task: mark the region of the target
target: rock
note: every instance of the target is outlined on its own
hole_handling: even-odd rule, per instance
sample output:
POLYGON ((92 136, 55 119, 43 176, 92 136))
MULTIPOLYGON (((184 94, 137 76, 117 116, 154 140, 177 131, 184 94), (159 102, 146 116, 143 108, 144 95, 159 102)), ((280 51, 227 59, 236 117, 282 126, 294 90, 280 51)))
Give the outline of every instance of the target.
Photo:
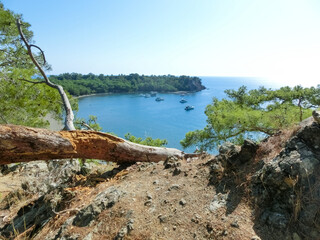
POLYGON ((127 235, 134 229, 133 226, 134 220, 132 219, 130 219, 125 227, 121 228, 120 231, 119 231, 114 239, 115 240, 120 240, 124 239, 126 235, 127 235))
POLYGON ((186 201, 183 197, 179 202, 179 204, 183 206, 186 205, 187 202, 186 201))
POLYGON ((147 199, 151 200, 152 199, 152 195, 149 193, 147 193, 147 199))
POLYGON ((70 178, 76 174, 80 172, 80 164, 78 160, 54 160, 47 163, 42 161, 37 161, 23 164, 23 175, 26 180, 22 183, 22 187, 27 193, 32 194, 36 193, 42 195, 57 188, 61 186, 65 186, 70 185, 70 178))
POLYGON ((81 210, 76 216, 73 222, 73 225, 81 227, 87 226, 104 210, 108 208, 110 208, 118 201, 119 201, 120 197, 124 195, 124 192, 123 192, 119 190, 114 187, 109 187, 106 191, 99 194, 97 196, 93 201, 93 202, 86 207, 81 210))
MULTIPOLYGON (((285 144, 285 148, 272 160, 263 165, 261 169, 252 177, 252 192, 258 206, 262 213, 260 216, 260 221, 267 224, 273 228, 284 230, 291 226, 288 224, 293 221, 298 221, 299 229, 306 239, 317 239, 320 234, 316 230, 313 234, 314 222, 320 222, 319 217, 319 211, 320 191, 313 190, 319 188, 320 170, 320 157, 319 153, 320 139, 320 126, 316 122, 303 127, 285 144)), ((300 232, 295 233, 300 235, 300 232)))
POLYGON ((92 232, 90 233, 86 236, 82 239, 84 240, 92 240, 93 238, 93 233, 92 232))
POLYGON ((255 155, 258 148, 258 144, 250 140, 246 139, 245 138, 243 145, 241 146, 241 150, 240 150, 238 158, 241 163, 244 163, 250 161, 254 156, 255 155))
POLYGON ((233 221, 230 225, 235 228, 239 228, 239 225, 237 221, 233 221))
POLYGON ((181 168, 177 167, 176 166, 173 172, 173 176, 179 175, 181 172, 181 168))
POLYGON ((226 199, 227 199, 227 195, 225 194, 217 193, 219 194, 215 195, 209 206, 209 210, 212 212, 214 212, 218 209, 222 207, 225 207, 227 202, 226 199))
POLYGON ((180 163, 178 158, 173 156, 168 158, 167 158, 163 165, 164 165, 165 169, 173 168, 176 167, 180 167, 181 165, 181 163, 180 163))
POLYGON ((220 145, 218 150, 219 152, 219 154, 225 154, 231 151, 234 151, 236 149, 236 145, 230 142, 226 142, 224 143, 221 145, 220 145))
POLYGON ((143 204, 146 206, 151 206, 152 204, 152 200, 150 200, 152 199, 148 200, 143 204))
POLYGON ((208 222, 206 225, 206 229, 209 234, 211 234, 213 232, 214 228, 212 225, 212 223, 208 222))
POLYGON ((158 217, 158 218, 160 221, 160 223, 164 223, 168 222, 168 217, 166 216, 164 216, 160 214, 158 217))
POLYGON ((134 220, 132 219, 130 219, 127 224, 127 226, 128 232, 132 231, 134 228, 133 223, 134 225, 134 220))
POLYGON ((320 123, 320 112, 315 110, 312 112, 312 115, 314 119, 314 121, 318 123, 319 125, 320 123))
POLYGON ((180 185, 176 184, 171 185, 168 190, 168 191, 175 190, 179 190, 180 189, 180 185))
POLYGON ((85 176, 89 175, 92 170, 92 165, 91 165, 88 163, 84 163, 81 167, 81 171, 80 169, 81 174, 85 176))
POLYGON ((202 217, 197 214, 195 214, 195 216, 190 220, 193 222, 197 224, 200 222, 201 218, 202 217))
POLYGON ((288 225, 290 216, 286 215, 287 214, 277 212, 265 211, 262 216, 261 219, 263 221, 267 223, 268 225, 278 229, 285 229, 287 226, 288 225))
POLYGON ((53 214, 51 206, 49 202, 45 201, 43 196, 31 203, 21 208, 14 219, 14 221, 9 223, 2 228, 0 228, 0 232, 2 237, 8 238, 12 235, 18 232, 21 233, 34 226, 42 226, 46 224, 51 218, 53 214))
POLYGON ((114 239, 115 240, 120 240, 125 239, 123 238, 127 235, 128 231, 127 227, 124 227, 120 229, 120 230, 114 239))

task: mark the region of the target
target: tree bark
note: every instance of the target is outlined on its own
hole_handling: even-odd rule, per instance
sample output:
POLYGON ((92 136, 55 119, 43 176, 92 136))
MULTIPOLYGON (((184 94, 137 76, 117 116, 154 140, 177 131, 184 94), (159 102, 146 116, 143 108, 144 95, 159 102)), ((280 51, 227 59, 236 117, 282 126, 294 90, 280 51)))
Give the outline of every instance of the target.
POLYGON ((75 158, 81 158, 96 159, 121 163, 122 162, 157 162, 165 160, 170 156, 174 156, 181 159, 187 156, 189 157, 194 155, 186 154, 178 149, 170 148, 151 147, 133 143, 112 135, 100 132, 83 130, 79 131, 52 131, 45 129, 34 128, 14 125, 0 125, 0 164, 5 164, 38 160, 66 159, 75 158))

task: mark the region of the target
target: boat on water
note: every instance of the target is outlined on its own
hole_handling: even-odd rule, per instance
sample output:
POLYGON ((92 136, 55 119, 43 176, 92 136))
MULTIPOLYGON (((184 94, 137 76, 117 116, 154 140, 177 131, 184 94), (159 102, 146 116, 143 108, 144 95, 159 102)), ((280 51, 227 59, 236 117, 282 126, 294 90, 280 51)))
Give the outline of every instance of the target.
POLYGON ((151 93, 150 91, 150 96, 153 97, 155 97, 157 94, 157 92, 152 91, 151 93))
POLYGON ((180 103, 186 103, 188 101, 184 99, 182 99, 181 98, 180 103))
POLYGON ((189 105, 185 107, 186 112, 187 111, 195 109, 194 108, 194 106, 189 106, 189 105))
POLYGON ((144 98, 145 97, 146 98, 150 98, 152 96, 149 94, 145 94, 144 98))
POLYGON ((164 98, 157 97, 155 100, 156 101, 164 101, 164 98))

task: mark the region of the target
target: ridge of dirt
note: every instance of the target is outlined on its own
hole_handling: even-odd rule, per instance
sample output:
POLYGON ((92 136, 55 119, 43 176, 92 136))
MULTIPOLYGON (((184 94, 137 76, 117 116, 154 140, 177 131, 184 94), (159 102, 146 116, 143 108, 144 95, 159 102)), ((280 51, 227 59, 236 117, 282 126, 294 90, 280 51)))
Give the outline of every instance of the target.
POLYGON ((236 146, 230 143, 223 144, 219 149, 219 155, 215 156, 204 154, 195 158, 184 160, 171 157, 164 162, 114 166, 85 164, 80 165, 78 161, 59 161, 52 163, 39 162, 24 164, 0 177, 0 188, 4 191, 0 205, 0 235, 5 239, 117 239, 200 239, 269 240, 276 239, 298 240, 307 239, 318 240, 320 236, 320 125, 311 123, 301 128, 279 133, 258 144, 246 140, 243 146, 236 146))

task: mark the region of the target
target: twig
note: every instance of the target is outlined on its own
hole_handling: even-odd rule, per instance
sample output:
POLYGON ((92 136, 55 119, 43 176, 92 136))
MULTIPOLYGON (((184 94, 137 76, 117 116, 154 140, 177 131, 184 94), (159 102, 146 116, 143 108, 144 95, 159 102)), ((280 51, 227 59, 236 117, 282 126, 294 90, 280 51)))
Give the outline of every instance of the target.
POLYGON ((81 125, 87 128, 88 130, 95 131, 95 130, 88 125, 88 124, 83 121, 82 120, 81 125))
POLYGON ((38 49, 40 50, 38 51, 40 51, 44 61, 44 63, 42 64, 46 64, 46 60, 45 57, 44 52, 41 48, 36 45, 32 44, 30 44, 30 47, 34 47, 38 49))
POLYGON ((1 115, 0 116, 0 117, 5 124, 9 124, 8 123, 5 118, 1 115))
POLYGON ((27 82, 34 84, 47 83, 44 81, 36 82, 25 79, 19 79, 19 80, 27 82))
POLYGON ((57 212, 52 209, 52 212, 56 214, 56 215, 60 215, 66 212, 77 211, 78 212, 82 209, 74 208, 70 208, 72 209, 67 209, 57 212))

